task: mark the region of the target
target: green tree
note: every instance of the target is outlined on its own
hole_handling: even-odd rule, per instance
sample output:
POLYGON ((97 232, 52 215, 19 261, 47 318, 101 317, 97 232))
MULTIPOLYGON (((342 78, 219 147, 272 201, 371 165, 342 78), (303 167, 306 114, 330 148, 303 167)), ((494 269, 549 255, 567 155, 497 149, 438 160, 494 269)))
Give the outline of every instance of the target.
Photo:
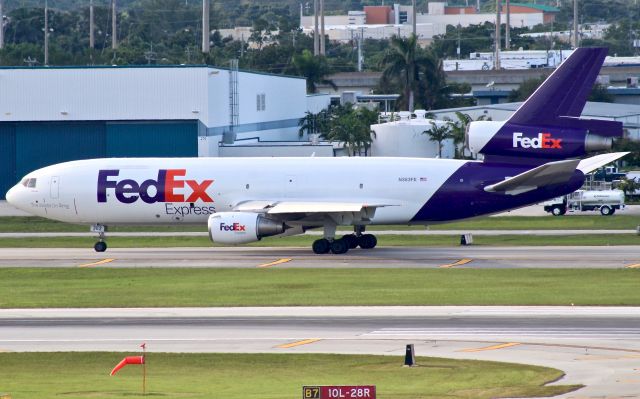
POLYGON ((327 140, 338 142, 343 142, 349 156, 362 155, 363 151, 365 156, 367 155, 375 134, 371 129, 372 124, 377 123, 378 113, 365 107, 355 107, 349 103, 343 106, 335 106, 330 109, 330 118, 328 131, 324 136, 327 140))
POLYGON ((425 134, 429 136, 429 140, 438 143, 438 157, 441 158, 442 154, 443 142, 448 139, 453 138, 451 128, 451 122, 447 121, 443 124, 439 126, 435 121, 430 121, 431 128, 422 132, 422 134, 425 134))
POLYGON ((416 36, 412 35, 408 38, 404 38, 394 35, 390 40, 390 45, 389 49, 381 61, 384 67, 382 78, 386 82, 395 81, 399 82, 402 93, 401 101, 406 104, 406 108, 412 113, 414 109, 415 92, 418 88, 418 83, 420 79, 420 64, 423 60, 420 58, 419 49, 416 36))
POLYGON ((306 77, 307 87, 307 93, 317 93, 317 85, 318 83, 330 85, 334 90, 338 88, 333 81, 327 78, 327 77, 331 72, 324 57, 320 56, 314 56, 309 50, 305 50, 300 54, 294 55, 292 63, 297 73, 302 76, 306 77))
POLYGON ((323 134, 328 131, 329 117, 327 110, 323 110, 317 113, 313 113, 309 111, 306 112, 304 117, 300 119, 298 124, 299 128, 299 137, 303 137, 304 133, 311 134, 323 134))
POLYGON ((640 190, 640 182, 639 182, 634 179, 622 178, 620 182, 617 184, 617 188, 623 191, 626 197, 629 197, 635 195, 635 191, 640 190))

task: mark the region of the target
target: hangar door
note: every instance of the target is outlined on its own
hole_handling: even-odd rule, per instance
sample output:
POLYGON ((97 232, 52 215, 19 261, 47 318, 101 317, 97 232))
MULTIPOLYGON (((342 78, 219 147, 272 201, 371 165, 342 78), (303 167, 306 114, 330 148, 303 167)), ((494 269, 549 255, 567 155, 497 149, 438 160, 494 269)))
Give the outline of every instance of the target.
POLYGON ((197 157, 198 121, 145 121, 143 122, 106 122, 106 147, 107 157, 197 157))
POLYGON ((8 123, 0 123, 0 199, 4 199, 6 193, 9 189, 11 187, 17 183, 20 177, 16 176, 15 151, 15 125, 8 123))
POLYGON ((104 123, 96 122, 43 122, 41 123, 22 123, 16 125, 16 143, 15 147, 16 157, 16 173, 20 177, 33 170, 53 164, 67 161, 85 159, 105 157, 104 128, 104 123))

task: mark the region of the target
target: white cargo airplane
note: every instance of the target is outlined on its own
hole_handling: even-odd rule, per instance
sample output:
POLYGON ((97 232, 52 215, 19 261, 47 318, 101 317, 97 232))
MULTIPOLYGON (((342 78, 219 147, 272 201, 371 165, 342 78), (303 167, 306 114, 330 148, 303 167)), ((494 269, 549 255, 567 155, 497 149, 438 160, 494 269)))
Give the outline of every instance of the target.
POLYGON ((105 226, 131 224, 207 224, 211 241, 229 244, 240 244, 259 240, 263 237, 299 234, 311 228, 324 228, 324 237, 313 242, 314 253, 343 253, 358 246, 367 250, 376 246, 376 236, 364 233, 366 226, 380 224, 433 224, 490 214, 539 202, 573 192, 583 184, 585 174, 626 154, 618 153, 599 155, 581 161, 574 159, 589 152, 610 147, 612 138, 622 136, 622 123, 578 119, 606 54, 606 49, 578 49, 563 63, 507 122, 472 122, 468 136, 470 149, 484 155, 484 161, 402 158, 117 158, 72 161, 43 168, 28 174, 5 195, 9 203, 32 214, 65 222, 90 224, 99 237, 95 251, 106 251, 105 226), (353 225, 354 233, 336 239, 335 233, 338 225, 353 225))

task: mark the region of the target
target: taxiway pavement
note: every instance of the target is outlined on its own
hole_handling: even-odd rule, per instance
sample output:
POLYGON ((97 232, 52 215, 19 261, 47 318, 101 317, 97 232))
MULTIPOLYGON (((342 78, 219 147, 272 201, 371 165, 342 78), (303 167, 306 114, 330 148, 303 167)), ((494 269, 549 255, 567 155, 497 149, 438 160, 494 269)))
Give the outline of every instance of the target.
POLYGON ((417 356, 433 356, 526 363, 554 367, 565 371, 566 376, 556 384, 585 384, 585 388, 563 396, 567 398, 640 398, 640 308, 563 307, 297 307, 293 308, 80 309, 0 310, 0 351, 136 351, 141 342, 147 342, 149 352, 188 352, 367 353, 397 356, 399 367, 402 363, 406 344, 414 343, 417 356))
POLYGON ((343 255, 315 255, 307 248, 268 247, 264 248, 231 247, 191 248, 147 248, 111 249, 103 253, 95 253, 92 248, 0 248, 0 267, 180 267, 253 268, 259 267, 296 268, 444 268, 460 267, 481 268, 640 268, 640 246, 595 246, 495 247, 461 246, 457 247, 381 247, 370 250, 354 249, 343 255))

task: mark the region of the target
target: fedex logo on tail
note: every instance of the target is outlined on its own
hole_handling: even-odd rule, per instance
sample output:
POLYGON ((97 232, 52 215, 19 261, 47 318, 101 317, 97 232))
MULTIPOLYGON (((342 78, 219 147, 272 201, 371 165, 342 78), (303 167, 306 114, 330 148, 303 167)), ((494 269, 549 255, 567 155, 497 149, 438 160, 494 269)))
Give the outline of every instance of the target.
POLYGON ((553 139, 551 133, 539 133, 537 137, 534 138, 524 137, 523 133, 519 132, 513 132, 513 148, 522 148, 529 149, 527 148, 542 149, 562 149, 562 139, 553 139))
POLYGON ((119 202, 127 204, 135 203, 139 199, 146 203, 151 204, 159 202, 195 202, 199 200, 209 203, 214 202, 206 191, 214 180, 204 180, 200 182, 190 179, 183 179, 186 175, 186 169, 162 169, 158 171, 157 179, 149 179, 140 183, 132 179, 117 180, 120 170, 100 170, 98 175, 97 190, 97 203, 107 203, 107 190, 114 190, 116 198, 119 202))

